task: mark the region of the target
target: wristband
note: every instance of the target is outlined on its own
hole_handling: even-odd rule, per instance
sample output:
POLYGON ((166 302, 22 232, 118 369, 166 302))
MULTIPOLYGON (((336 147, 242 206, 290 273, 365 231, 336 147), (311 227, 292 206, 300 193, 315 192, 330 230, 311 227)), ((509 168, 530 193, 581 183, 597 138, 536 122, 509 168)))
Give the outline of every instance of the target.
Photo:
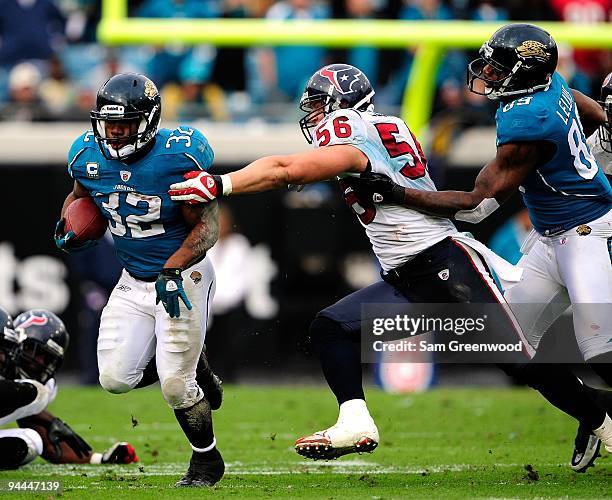
POLYGON ((175 278, 182 279, 182 278, 181 274, 183 270, 180 268, 163 268, 159 275, 172 278, 175 278))
POLYGON ((233 185, 232 187, 232 182, 229 174, 225 174, 220 176, 220 178, 222 186, 222 196, 226 196, 232 193, 233 185))
POLYGON ((98 465, 102 463, 103 454, 101 453, 92 453, 91 457, 90 458, 90 464, 98 465))

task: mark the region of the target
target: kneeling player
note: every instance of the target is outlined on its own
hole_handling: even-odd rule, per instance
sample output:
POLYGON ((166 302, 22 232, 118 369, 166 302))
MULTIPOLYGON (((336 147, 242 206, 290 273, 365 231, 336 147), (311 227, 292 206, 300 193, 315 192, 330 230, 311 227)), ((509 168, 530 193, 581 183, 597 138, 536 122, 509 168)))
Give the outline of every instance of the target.
POLYGON ((40 456, 52 463, 111 463, 118 464, 138 461, 134 448, 127 442, 116 443, 103 453, 92 452, 91 447, 63 421, 49 413, 45 408, 55 399, 57 388, 54 377, 63 360, 69 337, 61 320, 50 311, 34 310, 26 312, 17 317, 14 324, 6 311, 0 309, 0 378, 0 425, 16 421, 20 428, 0 429, 0 469, 13 469, 28 463, 40 456))

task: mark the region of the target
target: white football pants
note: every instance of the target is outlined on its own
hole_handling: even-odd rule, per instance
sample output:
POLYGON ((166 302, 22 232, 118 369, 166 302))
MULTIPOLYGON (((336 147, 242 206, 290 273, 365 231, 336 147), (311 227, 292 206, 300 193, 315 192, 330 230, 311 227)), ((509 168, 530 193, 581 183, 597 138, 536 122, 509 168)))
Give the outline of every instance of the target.
POLYGON ((571 304, 573 308, 573 324, 578 345, 585 360, 612 350, 612 211, 598 219, 553 237, 541 236, 522 258, 517 265, 525 269, 520 283, 506 291, 505 296, 531 345, 537 349, 542 336, 552 324, 571 304))
POLYGON ((105 390, 114 393, 124 393, 134 388, 142 378, 142 372, 155 353, 158 373, 164 399, 174 409, 188 408, 196 403, 204 396, 195 379, 196 367, 203 347, 211 305, 215 290, 215 276, 213 267, 207 257, 182 273, 184 290, 193 307, 189 312, 180 299, 180 318, 170 318, 161 302, 156 305, 155 283, 135 279, 124 270, 102 313, 97 348, 100 383, 105 390))

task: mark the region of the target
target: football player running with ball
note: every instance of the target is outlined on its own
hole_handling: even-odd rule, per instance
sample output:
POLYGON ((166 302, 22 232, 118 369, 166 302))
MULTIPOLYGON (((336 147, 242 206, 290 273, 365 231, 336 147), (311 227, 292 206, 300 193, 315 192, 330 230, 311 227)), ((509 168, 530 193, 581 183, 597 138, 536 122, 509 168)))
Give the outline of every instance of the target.
MULTIPOLYGON (((573 304, 573 323, 577 342, 584 358, 606 383, 612 387, 612 206, 612 188, 601 167, 608 168, 603 148, 610 147, 610 114, 612 99, 609 75, 604 82, 601 94, 603 110, 595 101, 570 88, 557 71, 557 46, 551 35, 537 26, 526 24, 511 24, 501 28, 480 48, 480 57, 468 66, 468 83, 471 90, 500 101, 496 115, 497 129, 497 156, 481 170, 471 192, 446 191, 425 192, 400 186, 387 176, 360 182, 361 195, 377 202, 395 204, 432 214, 478 223, 492 213, 516 190, 520 191, 535 229, 521 249, 524 255, 518 264, 524 271, 521 283, 507 290, 505 295, 531 345, 536 349, 547 329, 569 306, 573 304), (585 131, 591 135, 599 126, 599 131, 592 136, 591 143, 599 145, 600 166, 585 141, 585 131)), ((596 459, 601 437, 607 450, 612 452, 612 421, 609 416, 593 413, 588 420, 582 419, 571 464, 574 470, 582 472, 596 459)), ((610 414, 612 407, 610 395, 598 392, 597 396, 610 414)))
MULTIPOLYGON (((404 207, 376 204, 359 196, 351 179, 374 172, 388 175, 400 185, 425 194, 435 194, 436 188, 428 174, 426 160, 419 144, 401 118, 373 113, 374 90, 365 75, 357 68, 344 64, 334 64, 320 69, 309 79, 299 107, 307 114, 299 122, 306 139, 315 145, 315 151, 291 155, 264 157, 233 173, 216 177, 198 171, 187 174, 187 180, 172 186, 170 192, 173 199, 191 203, 210 202, 223 195, 259 192, 292 184, 306 184, 341 176, 345 199, 363 225, 383 269, 384 279, 352 294, 320 312, 312 323, 309 331, 311 342, 320 359, 324 375, 339 404, 339 418, 334 426, 296 441, 296 452, 310 458, 335 458, 348 453, 373 450, 379 443, 378 430, 366 406, 361 377, 360 335, 362 322, 361 305, 371 303, 495 303, 508 310, 501 294, 495 286, 487 264, 493 268, 501 279, 515 282, 520 279, 520 271, 497 256, 477 241, 458 232, 449 218, 429 215, 404 207)), ((576 416, 580 419, 589 418, 585 408, 606 415, 585 393, 579 381, 573 377, 566 384, 564 375, 525 363, 530 359, 530 352, 509 353, 501 368, 541 391, 555 406, 572 408, 580 400, 576 416)), ((523 335, 511 315, 503 315, 492 334, 491 343, 517 342, 523 335)))
POLYGON ((8 313, 0 307, 0 425, 16 422, 20 428, 0 429, 0 469, 15 469, 30 462, 39 456, 52 463, 126 464, 139 461, 134 448, 127 442, 116 443, 103 453, 94 453, 88 444, 65 423, 45 409, 56 398, 57 388, 54 376, 62 364, 69 341, 69 336, 62 321, 52 312, 44 310, 30 310, 19 315, 14 322, 8 313))
POLYGON ((73 190, 66 198, 56 232, 56 245, 67 252, 88 248, 93 242, 79 242, 71 231, 64 234, 62 217, 69 204, 78 198, 90 196, 107 220, 113 237, 117 256, 124 270, 102 313, 97 349, 101 386, 109 392, 122 393, 150 384, 159 378, 164 399, 172 409, 192 448, 192 456, 188 471, 176 486, 211 486, 222 478, 225 463, 216 447, 211 415, 212 397, 207 399, 198 363, 203 364, 203 348, 208 317, 215 289, 215 273, 206 253, 216 242, 218 235, 217 204, 191 206, 171 201, 167 193, 168 185, 181 179, 184 173, 195 169, 202 172, 212 164, 213 152, 206 139, 198 130, 182 125, 173 130, 160 129, 161 98, 153 82, 145 76, 136 74, 119 74, 110 78, 98 91, 95 109, 91 113, 92 129, 82 135, 72 144, 68 159, 68 172, 74 180, 73 190))

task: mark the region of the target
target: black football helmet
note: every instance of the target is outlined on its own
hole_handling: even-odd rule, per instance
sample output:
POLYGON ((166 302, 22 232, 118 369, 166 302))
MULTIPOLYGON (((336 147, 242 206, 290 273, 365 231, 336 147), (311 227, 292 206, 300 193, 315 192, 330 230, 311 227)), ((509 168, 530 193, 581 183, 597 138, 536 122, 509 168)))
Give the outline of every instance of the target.
POLYGON ((16 372, 19 377, 37 380, 43 384, 53 377, 63 363, 65 352, 69 343, 69 335, 62 321, 52 312, 45 310, 29 310, 19 315, 14 322, 15 330, 21 338, 21 348, 16 360, 16 372))
POLYGON ((12 318, 8 312, 0 307, 0 377, 8 379, 15 379, 15 361, 20 348, 19 338, 18 334, 14 331, 14 327, 12 318))
POLYGON ((90 114, 94 134, 103 155, 108 159, 126 160, 142 149, 153 140, 159 128, 161 117, 161 98, 158 90, 154 83, 144 75, 128 73, 114 75, 102 85, 97 94, 96 107, 90 114), (135 131, 128 136, 119 138, 108 137, 105 126, 106 122, 127 122, 131 124, 135 131))
POLYGON ((606 114, 607 121, 600 126, 599 134, 599 138, 602 149, 607 152, 612 153, 612 72, 607 75, 602 84, 599 102, 606 114))
POLYGON ((317 125, 322 117, 336 110, 351 108, 361 111, 374 109, 372 100, 375 93, 367 77, 356 67, 346 64, 331 64, 320 69, 310 77, 300 101, 300 109, 307 113, 299 122, 304 136, 309 144, 314 141, 310 129, 317 125))
POLYGON ((468 64, 467 83, 470 91, 494 99, 517 96, 534 92, 546 88, 549 84, 557 65, 558 55, 556 43, 549 33, 535 25, 527 24, 509 24, 497 30, 481 47, 479 53, 480 57, 468 64), (480 90, 474 85, 481 80, 484 84, 484 89, 480 90))

